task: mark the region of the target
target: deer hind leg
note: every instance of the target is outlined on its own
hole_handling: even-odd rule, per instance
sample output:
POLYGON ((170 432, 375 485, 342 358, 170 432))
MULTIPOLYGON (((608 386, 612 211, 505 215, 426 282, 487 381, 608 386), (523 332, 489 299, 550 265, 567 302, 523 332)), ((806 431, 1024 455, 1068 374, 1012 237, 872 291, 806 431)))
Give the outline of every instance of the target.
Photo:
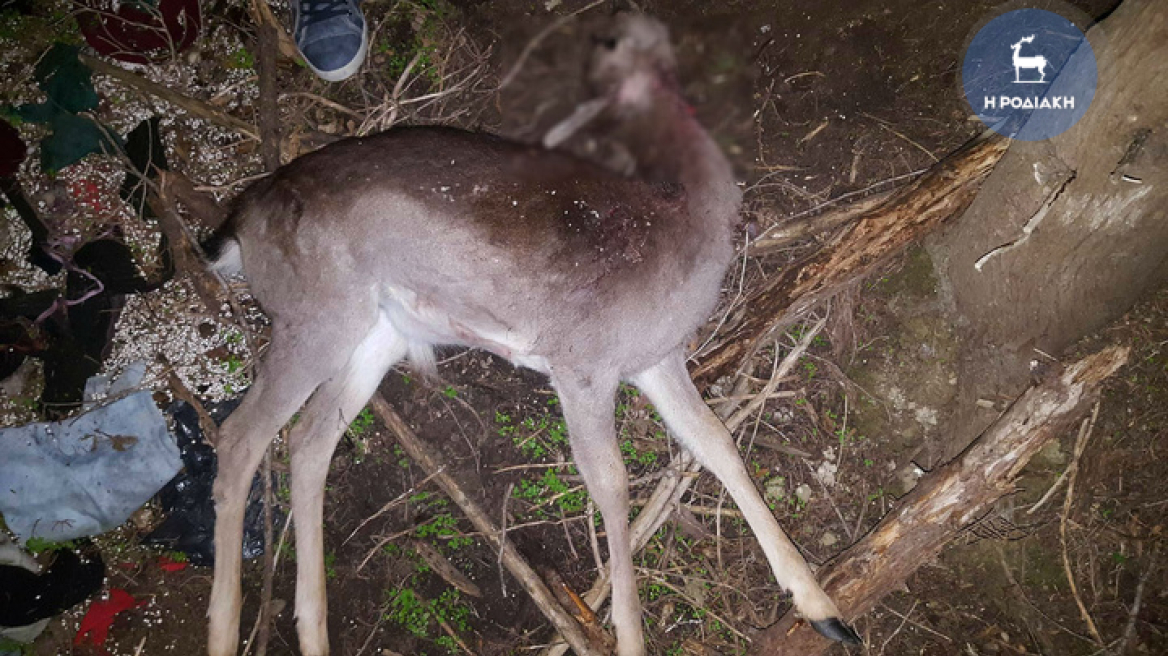
POLYGON ((301 341, 300 337, 314 333, 309 327, 292 324, 275 326, 271 347, 258 367, 255 381, 241 404, 221 426, 217 445, 218 469, 213 491, 216 509, 214 582, 208 613, 209 620, 208 653, 212 656, 234 656, 238 645, 241 598, 240 577, 244 510, 253 475, 269 442, 323 381, 343 365, 354 340, 346 348, 346 341, 329 334, 325 340, 301 341))
POLYGON ((631 381, 643 391, 654 405, 677 440, 723 483, 759 540, 778 582, 792 593, 795 607, 826 637, 845 642, 857 643, 861 640, 839 617, 839 610, 818 584, 805 560, 780 527, 753 484, 730 433, 704 402, 691 380, 681 353, 674 353, 649 369, 634 376, 631 381))
POLYGON ((296 617, 301 653, 307 656, 323 656, 328 654, 326 579, 324 564, 323 527, 323 493, 332 454, 339 439, 367 402, 390 367, 407 354, 408 341, 382 316, 353 352, 340 371, 321 385, 309 401, 289 436, 291 479, 291 506, 294 519, 297 556, 296 617))
POLYGON ((613 622, 617 635, 617 656, 641 656, 644 652, 641 612, 633 566, 628 520, 629 506, 627 473, 615 434, 614 420, 616 380, 606 381, 588 380, 584 377, 556 375, 552 381, 559 394, 568 430, 573 457, 591 497, 601 512, 607 536, 613 603, 613 622))

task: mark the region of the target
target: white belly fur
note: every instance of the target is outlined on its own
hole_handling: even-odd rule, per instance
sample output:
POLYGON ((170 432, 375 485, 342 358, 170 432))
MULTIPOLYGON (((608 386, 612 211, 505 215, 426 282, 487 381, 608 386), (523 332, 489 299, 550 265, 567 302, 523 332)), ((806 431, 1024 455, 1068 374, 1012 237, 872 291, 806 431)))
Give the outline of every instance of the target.
POLYGON ((424 372, 431 373, 434 369, 433 347, 444 345, 458 345, 484 349, 519 365, 550 375, 550 366, 545 357, 534 354, 534 338, 525 336, 495 321, 484 321, 487 325, 462 321, 423 300, 412 290, 394 287, 385 287, 381 305, 383 314, 394 327, 409 342, 409 358, 414 365, 424 372))

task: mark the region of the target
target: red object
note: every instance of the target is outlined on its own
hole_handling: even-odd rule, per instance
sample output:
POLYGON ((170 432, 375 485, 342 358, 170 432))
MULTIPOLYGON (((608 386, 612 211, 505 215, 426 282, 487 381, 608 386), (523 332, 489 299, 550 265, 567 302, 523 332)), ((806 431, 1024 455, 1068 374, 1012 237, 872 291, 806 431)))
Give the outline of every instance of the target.
POLYGON ((150 3, 119 2, 115 0, 73 0, 78 9, 77 17, 81 32, 89 45, 102 54, 124 62, 142 64, 168 60, 192 44, 199 35, 202 19, 198 0, 158 0, 150 3))
POLYGON ((182 570, 187 567, 188 563, 184 562, 178 562, 166 556, 160 556, 158 559, 158 564, 161 569, 167 572, 173 572, 182 570))
POLYGON ((87 640, 97 646, 103 648, 108 636, 109 630, 116 616, 123 612, 145 604, 145 601, 137 601, 125 590, 111 587, 108 600, 102 600, 93 602, 81 622, 80 627, 72 642, 76 646, 84 644, 87 640))
POLYGON ((86 179, 77 179, 69 182, 69 192, 72 198, 85 209, 98 214, 103 214, 107 213, 108 209, 103 197, 102 190, 97 184, 90 180, 86 179))

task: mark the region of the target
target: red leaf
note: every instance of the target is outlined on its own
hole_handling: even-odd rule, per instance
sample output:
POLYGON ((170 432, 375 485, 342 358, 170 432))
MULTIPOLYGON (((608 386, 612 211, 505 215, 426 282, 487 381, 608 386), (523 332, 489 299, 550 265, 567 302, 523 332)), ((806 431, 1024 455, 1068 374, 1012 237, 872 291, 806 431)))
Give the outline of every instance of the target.
POLYGON ((88 641, 100 647, 104 645, 108 637, 109 630, 116 616, 123 612, 137 607, 146 603, 145 601, 137 601, 123 589, 111 587, 109 600, 101 600, 93 602, 83 619, 73 642, 75 646, 83 644, 88 641))
POLYGON ((184 562, 177 562, 166 556, 160 556, 158 559, 158 564, 161 569, 167 572, 173 572, 182 570, 187 567, 188 563, 184 562))
POLYGON ((125 62, 142 64, 167 60, 192 44, 199 35, 202 19, 198 0, 158 0, 150 9, 141 9, 146 3, 118 2, 114 0, 73 0, 80 10, 77 15, 81 31, 89 45, 102 54, 125 62))

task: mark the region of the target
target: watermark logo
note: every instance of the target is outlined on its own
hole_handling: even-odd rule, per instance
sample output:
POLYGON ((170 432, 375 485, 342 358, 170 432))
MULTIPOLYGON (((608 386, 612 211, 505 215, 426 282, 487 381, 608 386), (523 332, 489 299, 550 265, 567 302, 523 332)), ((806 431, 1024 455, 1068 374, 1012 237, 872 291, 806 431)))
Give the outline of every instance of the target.
POLYGON ((1021 84, 1034 83, 1038 84, 1045 83, 1045 72, 1049 62, 1042 55, 1034 56, 1021 56, 1020 53, 1023 44, 1033 43, 1035 35, 1030 35, 1021 39, 1010 47, 1013 52, 1013 64, 1015 71, 1015 84, 1021 84), (1036 69, 1041 77, 1037 80, 1022 80, 1022 71, 1025 69, 1036 69))
POLYGON ((1083 34, 1071 21, 1053 12, 1035 9, 1022 9, 1005 13, 992 20, 977 32, 965 54, 961 79, 966 97, 977 115, 990 129, 1012 138, 1027 141, 1045 140, 1060 134, 1078 122, 1086 112, 1095 94, 1098 72, 1093 50, 1083 34))

